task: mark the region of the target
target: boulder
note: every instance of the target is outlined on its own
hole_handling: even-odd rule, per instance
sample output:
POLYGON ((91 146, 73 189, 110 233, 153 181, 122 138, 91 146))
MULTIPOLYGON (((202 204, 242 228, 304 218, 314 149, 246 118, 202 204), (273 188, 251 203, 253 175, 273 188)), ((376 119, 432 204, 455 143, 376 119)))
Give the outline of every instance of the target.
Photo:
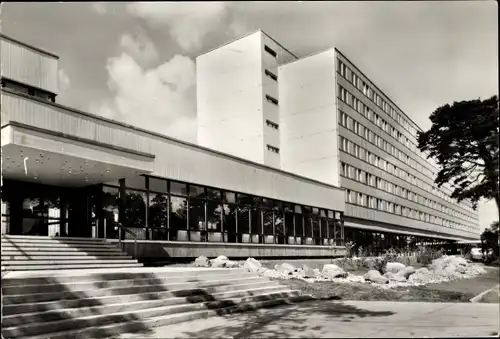
POLYGON ((226 265, 227 261, 223 260, 220 260, 216 258, 217 259, 210 260, 210 263, 211 267, 216 268, 222 268, 226 267, 226 265))
POLYGON ((211 266, 215 268, 234 268, 239 267, 238 263, 234 261, 229 260, 226 256, 221 255, 216 258, 210 261, 211 266))
POLYGON ((315 270, 307 266, 304 266, 301 271, 300 274, 302 276, 306 278, 316 278, 318 275, 315 270))
POLYGON ((370 270, 364 275, 364 279, 367 281, 368 281, 380 284, 387 284, 389 281, 390 280, 386 277, 382 276, 378 270, 370 270))
POLYGON ((323 266, 322 275, 329 278, 346 278, 348 274, 340 267, 334 264, 327 264, 323 266))
POLYGON ((415 268, 412 267, 412 266, 408 266, 403 270, 401 270, 396 274, 403 277, 406 279, 407 279, 413 274, 416 272, 415 268))
POLYGON ((277 269, 277 271, 284 275, 289 275, 294 273, 297 269, 292 265, 287 263, 282 263, 284 264, 279 265, 277 269))
POLYGON ((207 257, 203 256, 200 256, 196 258, 194 262, 194 266, 199 267, 210 267, 210 261, 207 257))
POLYGON ((401 263, 395 262, 388 262, 385 267, 384 270, 384 272, 398 273, 400 271, 405 269, 405 265, 401 263))
POLYGON ((247 271, 254 273, 256 273, 262 266, 260 262, 253 258, 248 258, 245 262, 243 266, 247 271))
POLYGON ((273 271, 269 269, 264 267, 262 267, 258 269, 256 273, 260 275, 264 275, 266 272, 267 271, 273 271))
POLYGON ((422 275, 427 274, 431 273, 430 272, 427 268, 424 267, 422 268, 417 269, 415 273, 422 274, 422 275))
POLYGON ((391 272, 387 272, 382 276, 387 278, 391 281, 402 282, 407 282, 406 278, 402 275, 399 275, 399 271, 397 274, 391 272))
POLYGON ((228 268, 239 268, 240 266, 238 262, 229 260, 225 262, 225 267, 228 268))

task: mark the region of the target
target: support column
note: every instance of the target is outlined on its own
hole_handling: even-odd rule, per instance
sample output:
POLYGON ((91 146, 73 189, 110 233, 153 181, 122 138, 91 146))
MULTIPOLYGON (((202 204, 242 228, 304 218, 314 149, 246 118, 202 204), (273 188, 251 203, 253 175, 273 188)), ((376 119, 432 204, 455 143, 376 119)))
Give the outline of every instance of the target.
POLYGON ((7 202, 2 201, 1 204, 1 234, 9 234, 9 228, 8 211, 8 207, 7 202))
MULTIPOLYGON (((2 201, 1 202, 1 212, 0 216, 1 222, 1 234, 8 234, 9 230, 8 227, 9 225, 8 220, 6 215, 8 211, 8 207, 6 202, 2 201)), ((3 186, 3 175, 0 174, 0 188, 4 187, 3 186)), ((3 168, 3 156, 0 156, 0 168, 3 168)))

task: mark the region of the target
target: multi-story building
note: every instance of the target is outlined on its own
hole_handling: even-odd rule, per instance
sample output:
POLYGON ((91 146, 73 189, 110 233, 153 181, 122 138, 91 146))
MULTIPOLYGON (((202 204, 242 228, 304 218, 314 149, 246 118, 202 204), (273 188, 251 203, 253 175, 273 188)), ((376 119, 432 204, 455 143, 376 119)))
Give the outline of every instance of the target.
POLYGON ((116 239, 122 227, 127 227, 138 240, 140 256, 150 258, 209 256, 223 254, 233 257, 304 256, 342 255, 344 239, 378 246, 403 245, 409 241, 464 240, 478 238, 477 215, 467 203, 456 204, 449 197, 449 188, 436 189, 432 179, 436 169, 416 151, 415 134, 418 127, 379 89, 335 48, 300 60, 264 33, 259 31, 206 54, 198 59, 199 146, 188 143, 56 103, 58 63, 57 56, 1 34, 1 76, 2 234, 84 237, 116 239))
POLYGON ((279 65, 298 58, 263 32, 258 32, 222 46, 197 58, 197 105, 198 143, 209 148, 237 156, 243 156, 249 160, 276 168, 280 168, 279 98, 277 76, 279 65))
POLYGON ((345 218, 345 239, 365 244, 382 244, 404 242, 404 235, 424 236, 441 239, 477 239, 479 235, 478 215, 468 201, 458 203, 450 198, 451 190, 448 184, 439 188, 433 183, 438 168, 417 149, 417 131, 422 131, 402 110, 344 55, 334 47, 311 56, 299 59, 278 44, 262 31, 258 31, 197 58, 199 97, 199 144, 209 147, 220 147, 226 152, 250 156, 256 161, 290 172, 344 188, 346 205, 345 218), (224 126, 229 117, 242 114, 255 121, 254 125, 242 120, 224 126), (246 132, 258 138, 241 148, 246 132), (270 142, 261 142, 270 129, 277 130, 270 142), (264 107, 273 107, 272 115, 266 115, 264 107), (280 161, 268 161, 276 152, 280 161), (262 62, 263 58, 275 58, 274 62, 262 62), (272 98, 271 105, 266 105, 266 98, 272 98), (209 120, 215 127, 205 128, 209 120), (269 119, 274 119, 271 126, 265 124, 269 119), (213 92, 207 91, 213 86, 213 92))
MULTIPOLYGON (((129 244, 137 238, 139 259, 161 259, 179 257, 216 256, 222 254, 232 257, 292 256, 297 257, 343 255, 342 237, 343 233, 344 191, 339 187, 265 165, 264 151, 255 152, 254 161, 175 139, 56 103, 58 66, 58 56, 0 34, 1 52, 1 153, 2 165, 1 226, 2 234, 102 238, 115 242, 124 226, 130 231, 124 241, 129 244)), ((260 122, 278 119, 277 111, 260 103, 260 122)), ((247 113, 243 125, 233 124, 242 134, 248 124, 255 123, 247 113)), ((253 146, 258 138, 261 143, 274 143, 262 135, 245 145, 253 146)), ((259 86, 267 81, 255 81, 259 86)))

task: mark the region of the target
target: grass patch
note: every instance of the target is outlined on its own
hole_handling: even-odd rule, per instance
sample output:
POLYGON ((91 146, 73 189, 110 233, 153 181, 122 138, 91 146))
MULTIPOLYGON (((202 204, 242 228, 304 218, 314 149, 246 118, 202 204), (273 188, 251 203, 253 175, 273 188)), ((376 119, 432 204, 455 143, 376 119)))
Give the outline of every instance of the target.
POLYGON ((292 289, 300 290, 304 293, 309 294, 318 299, 335 300, 352 300, 375 301, 398 301, 443 302, 468 302, 474 295, 470 293, 465 293, 454 291, 445 291, 424 287, 426 286, 408 287, 404 287, 392 289, 383 289, 369 284, 353 283, 318 282, 310 283, 296 279, 280 280, 280 282, 292 289))

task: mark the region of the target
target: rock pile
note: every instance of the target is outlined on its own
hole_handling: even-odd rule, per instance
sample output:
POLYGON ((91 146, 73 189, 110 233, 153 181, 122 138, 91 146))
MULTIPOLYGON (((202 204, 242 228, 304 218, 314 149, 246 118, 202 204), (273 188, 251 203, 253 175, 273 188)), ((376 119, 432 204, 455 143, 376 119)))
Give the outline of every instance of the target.
POLYGON ((446 255, 438 259, 435 259, 429 267, 429 269, 425 268, 418 269, 415 274, 408 279, 413 285, 425 285, 431 283, 438 283, 452 280, 472 278, 485 272, 484 268, 478 264, 470 263, 462 257, 456 256, 446 256, 446 255))
POLYGON ((384 275, 376 270, 370 270, 363 276, 359 276, 346 272, 336 264, 325 264, 321 270, 311 268, 305 265, 301 267, 296 267, 288 263, 277 264, 273 269, 264 268, 259 261, 253 258, 249 258, 242 264, 230 260, 223 255, 211 260, 203 256, 198 257, 193 264, 199 267, 233 268, 241 267, 250 272, 273 279, 300 279, 308 282, 331 281, 342 283, 370 283, 385 288, 409 286, 417 286, 457 279, 471 278, 486 272, 479 264, 470 263, 460 256, 444 256, 433 261, 429 268, 416 269, 397 262, 389 262, 383 269, 384 275))
POLYGON ((221 255, 216 258, 211 260, 204 256, 200 256, 194 260, 194 266, 199 267, 203 267, 224 268, 237 268, 241 266, 238 262, 229 260, 226 256, 221 255))

